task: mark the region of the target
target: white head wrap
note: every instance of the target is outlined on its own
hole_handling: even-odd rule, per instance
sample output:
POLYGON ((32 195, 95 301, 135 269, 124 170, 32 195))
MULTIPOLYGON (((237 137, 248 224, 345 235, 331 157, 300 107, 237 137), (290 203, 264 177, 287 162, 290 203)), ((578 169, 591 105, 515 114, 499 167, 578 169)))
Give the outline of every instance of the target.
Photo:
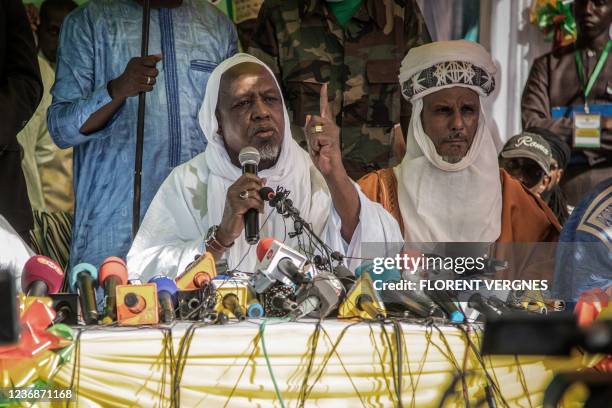
MULTIPOLYGON (((326 224, 331 204, 331 199, 325 182, 322 176, 314 166, 308 154, 292 138, 288 114, 283 100, 284 122, 284 132, 281 150, 276 164, 271 168, 259 171, 259 177, 266 178, 268 187, 274 189, 278 186, 282 186, 291 191, 290 197, 304 219, 312 223, 315 233, 321 233, 326 224)), ((218 224, 222 218, 227 190, 242 174, 241 169, 232 164, 221 135, 217 134, 218 124, 215 113, 218 100, 220 81, 224 72, 241 63, 253 63, 264 66, 278 85, 272 71, 260 60, 248 54, 239 53, 221 63, 211 74, 208 80, 204 101, 199 113, 199 123, 208 140, 208 145, 205 152, 206 164, 209 170, 207 199, 208 215, 208 225, 218 224)), ((280 215, 273 214, 267 226, 263 228, 261 237, 270 236, 283 240, 287 232, 284 223, 275 221, 276 216, 280 219, 280 215)), ((236 266, 250 247, 242 235, 227 254, 229 266, 236 266)), ((260 217, 260 227, 263 223, 264 218, 260 217)), ((266 214, 270 210, 266 205, 266 214)), ((287 228, 291 229, 291 223, 287 228)))
POLYGON ((406 154, 400 165, 394 168, 398 183, 398 195, 400 209, 404 223, 406 240, 414 242, 495 242, 501 231, 502 192, 496 149, 488 127, 486 115, 483 109, 483 99, 495 88, 495 66, 490 56, 483 47, 470 41, 459 40, 435 42, 411 49, 402 62, 399 78, 403 96, 412 103, 412 114, 408 132, 406 154), (440 90, 458 86, 467 87, 480 94, 481 106, 478 127, 470 149, 463 159, 453 164, 444 161, 423 128, 421 117, 424 96, 440 90))

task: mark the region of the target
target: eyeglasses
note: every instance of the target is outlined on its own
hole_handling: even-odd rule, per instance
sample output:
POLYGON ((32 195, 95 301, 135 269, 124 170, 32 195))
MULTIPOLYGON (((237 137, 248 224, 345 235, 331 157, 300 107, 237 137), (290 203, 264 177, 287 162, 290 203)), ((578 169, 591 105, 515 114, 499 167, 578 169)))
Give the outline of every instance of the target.
POLYGON ((503 168, 513 177, 521 180, 521 181, 527 188, 531 188, 541 182, 545 174, 544 170, 535 161, 525 158, 510 158, 512 159, 501 158, 500 165, 503 168))

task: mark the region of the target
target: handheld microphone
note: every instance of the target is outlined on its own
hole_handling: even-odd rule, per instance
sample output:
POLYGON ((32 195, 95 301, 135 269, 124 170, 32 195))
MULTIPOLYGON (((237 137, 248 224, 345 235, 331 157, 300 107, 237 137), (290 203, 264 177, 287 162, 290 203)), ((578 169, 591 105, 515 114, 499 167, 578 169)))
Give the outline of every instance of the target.
POLYGON ((70 279, 70 284, 72 291, 78 293, 80 298, 82 317, 86 325, 96 324, 98 319, 98 312, 96 306, 96 297, 94 289, 96 285, 98 276, 98 271, 92 264, 86 263, 80 263, 73 267, 70 279))
MULTIPOLYGON (((260 153, 256 148, 248 146, 242 149, 239 154, 239 160, 243 174, 249 173, 252 174, 257 175, 258 171, 258 166, 260 159, 260 153)), ((256 244, 259 240, 259 215, 257 209, 251 208, 244 214, 245 234, 245 238, 248 243, 252 245, 256 244)))
POLYGON ((127 284, 128 273, 125 262, 120 258, 112 256, 105 259, 102 263, 99 270, 99 285, 104 288, 105 302, 104 313, 105 317, 101 320, 103 324, 109 324, 116 320, 117 315, 116 306, 116 287, 119 285, 123 285, 127 284))
POLYGON ((41 297, 57 293, 60 291, 64 276, 64 272, 60 266, 53 260, 45 256, 39 255, 33 256, 25 263, 21 277, 21 285, 27 296, 41 297))
POLYGON ((150 279, 148 283, 155 283, 157 287, 157 291, 158 301, 160 305, 160 317, 163 323, 169 323, 175 320, 175 309, 177 305, 177 291, 178 291, 175 281, 167 277, 158 275, 150 279))

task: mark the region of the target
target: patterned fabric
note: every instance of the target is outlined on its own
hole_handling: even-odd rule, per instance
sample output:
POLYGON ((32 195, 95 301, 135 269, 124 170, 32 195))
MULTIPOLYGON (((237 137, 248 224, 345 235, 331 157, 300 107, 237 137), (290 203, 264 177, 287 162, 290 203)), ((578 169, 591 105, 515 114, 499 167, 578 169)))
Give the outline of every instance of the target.
POLYGON ((604 289, 612 284, 612 177, 597 185, 592 192, 581 200, 571 214, 565 224, 560 237, 556 257, 556 266, 553 290, 556 297, 570 301, 577 301, 581 293, 596 288, 604 289))
MULTIPOLYGON (((31 247, 36 254, 44 255, 56 261, 65 271, 68 269, 72 231, 73 218, 71 214, 63 212, 54 212, 54 213, 34 210, 34 227, 30 232, 31 247)), ((64 284, 63 289, 68 289, 64 284)))
MULTIPOLYGON (((125 257, 131 243, 133 180, 138 102, 138 97, 129 97, 103 129, 88 135, 81 134, 79 129, 91 114, 110 102, 106 83, 122 74, 130 58, 140 55, 142 9, 138 2, 131 0, 93 0, 69 14, 63 23, 59 46, 56 82, 52 91, 53 101, 48 113, 49 130, 56 144, 62 148, 74 146, 74 187, 76 198, 74 233, 71 252, 71 265, 85 261, 96 265, 110 255, 125 257)), ((154 90, 146 96, 141 202, 141 219, 145 213, 156 191, 173 167, 194 157, 206 148, 206 140, 197 120, 197 113, 204 96, 206 84, 213 67, 236 52, 237 35, 233 26, 227 17, 206 1, 184 0, 181 6, 168 10, 151 10, 149 54, 163 53, 163 60, 156 65, 160 72, 154 90)))
POLYGON ((304 147, 305 143, 302 127, 308 114, 319 114, 319 93, 322 83, 329 83, 330 105, 340 128, 343 158, 349 175, 356 179, 369 170, 387 167, 392 154, 393 125, 399 123, 407 125, 410 115, 409 104, 402 99, 398 79, 400 62, 410 48, 429 42, 430 38, 423 18, 414 0, 365 0, 343 29, 324 0, 266 0, 262 6, 249 51, 272 68, 280 82, 293 126, 292 131, 295 139, 304 147))
POLYGON ((433 87, 441 87, 454 84, 463 85, 468 85, 481 87, 485 95, 489 95, 495 88, 495 78, 483 69, 471 63, 462 61, 454 61, 450 62, 444 62, 431 66, 412 76, 409 81, 405 81, 402 85, 402 92, 405 98, 410 99, 415 95, 433 87))

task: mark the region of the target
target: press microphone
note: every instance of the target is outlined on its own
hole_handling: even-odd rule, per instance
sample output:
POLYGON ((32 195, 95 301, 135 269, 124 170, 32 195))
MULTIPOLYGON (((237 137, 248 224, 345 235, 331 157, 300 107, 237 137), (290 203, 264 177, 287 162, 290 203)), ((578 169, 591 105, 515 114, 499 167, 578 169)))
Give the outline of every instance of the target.
POLYGON ((304 289, 299 291, 297 295, 298 306, 290 315, 293 321, 305 316, 309 316, 323 319, 333 312, 344 298, 346 293, 342 284, 338 278, 332 274, 321 271, 304 289))
POLYGON ((336 276, 343 286, 346 292, 350 291, 357 279, 353 273, 345 266, 339 263, 333 270, 333 274, 336 276))
POLYGON ((301 285, 310 280, 307 276, 300 272, 300 270, 291 259, 287 258, 283 258, 278 262, 277 267, 280 272, 285 276, 289 278, 293 283, 297 285, 301 285))
POLYGON ((160 317, 162 322, 169 323, 175 320, 175 309, 177 305, 177 291, 178 291, 175 281, 165 276, 158 275, 150 279, 148 283, 155 283, 157 287, 157 291, 158 301, 160 305, 160 317))
POLYGON ((207 252, 202 255, 197 257, 192 263, 188 265, 183 273, 175 279, 177 287, 181 290, 188 290, 201 289, 209 285, 211 282, 217 275, 216 265, 215 260, 212 254, 207 252))
POLYGON ((339 312, 339 316, 345 318, 359 317, 372 320, 386 318, 386 310, 381 298, 375 289, 371 278, 369 272, 363 272, 360 276, 347 295, 346 300, 340 305, 339 312))
POLYGON ((104 317, 101 322, 104 324, 109 324, 116 320, 117 315, 116 304, 116 287, 119 285, 123 285, 127 284, 128 273, 125 262, 120 258, 112 256, 105 259, 102 263, 99 270, 99 285, 103 287, 105 296, 104 317))
POLYGON ((275 193, 273 189, 269 187, 265 186, 259 190, 259 194, 263 201, 271 201, 275 198, 275 193))
POLYGON ((280 311, 285 312, 290 312, 294 310, 298 307, 297 303, 291 300, 283 294, 277 294, 271 298, 271 303, 274 308, 280 311))
POLYGON ((256 272, 250 279, 250 283, 256 293, 260 294, 266 292, 277 282, 290 286, 300 285, 309 279, 302 273, 302 269, 308 260, 303 254, 276 240, 268 237, 260 240, 256 248, 256 253, 258 261, 256 267, 256 272))
POLYGON ((468 299, 468 306, 473 309, 481 313, 487 319, 494 318, 500 316, 505 312, 501 309, 495 303, 490 301, 484 297, 479 293, 475 293, 468 299))
POLYGON ((72 291, 78 293, 80 297, 82 317, 86 325, 96 324, 98 319, 98 312, 96 306, 96 301, 95 288, 98 276, 98 271, 92 264, 86 263, 81 263, 74 266, 70 277, 70 283, 72 291))
MULTIPOLYGON (((242 149, 239 154, 239 161, 242 168, 242 173, 245 174, 247 173, 257 175, 258 171, 258 165, 260 161, 260 153, 256 148, 249 146, 242 149)), ((248 243, 252 245, 256 244, 259 240, 259 217, 258 210, 254 208, 250 208, 244 215, 245 233, 245 238, 248 243)))
MULTIPOLYGON (((380 290, 379 293, 382 300, 389 310, 403 312, 407 311, 419 317, 424 318, 434 316, 436 313, 441 314, 439 307, 424 293, 420 290, 415 289, 411 290, 393 288, 388 290, 380 290)), ((402 280, 402 276, 399 270, 392 268, 384 268, 381 273, 373 273, 372 269, 374 265, 370 262, 365 262, 358 267, 355 272, 355 276, 360 277, 364 271, 368 271, 372 279, 373 283, 380 282, 388 284, 393 284, 400 285, 402 280)))
POLYGON ((259 318, 264 316, 264 309, 260 303, 255 300, 252 300, 249 304, 247 310, 247 315, 252 318, 259 318))
POLYGON ((453 301, 452 297, 447 291, 443 290, 424 290, 425 294, 430 298, 443 310, 447 317, 450 321, 456 323, 462 323, 465 319, 464 314, 459 310, 453 301))
POLYGON ((45 256, 39 255, 34 255, 24 265, 21 277, 21 285, 27 296, 41 297, 57 293, 60 291, 64 276, 64 272, 60 266, 53 260, 45 256))
POLYGON ((125 295, 124 299, 124 303, 126 307, 131 313, 136 314, 140 314, 145 310, 147 305, 146 301, 144 297, 133 292, 130 292, 125 295))
POLYGON ((237 319, 241 321, 246 319, 246 317, 240 303, 239 299, 237 295, 233 293, 229 293, 223 297, 221 302, 224 308, 232 312, 237 319))

